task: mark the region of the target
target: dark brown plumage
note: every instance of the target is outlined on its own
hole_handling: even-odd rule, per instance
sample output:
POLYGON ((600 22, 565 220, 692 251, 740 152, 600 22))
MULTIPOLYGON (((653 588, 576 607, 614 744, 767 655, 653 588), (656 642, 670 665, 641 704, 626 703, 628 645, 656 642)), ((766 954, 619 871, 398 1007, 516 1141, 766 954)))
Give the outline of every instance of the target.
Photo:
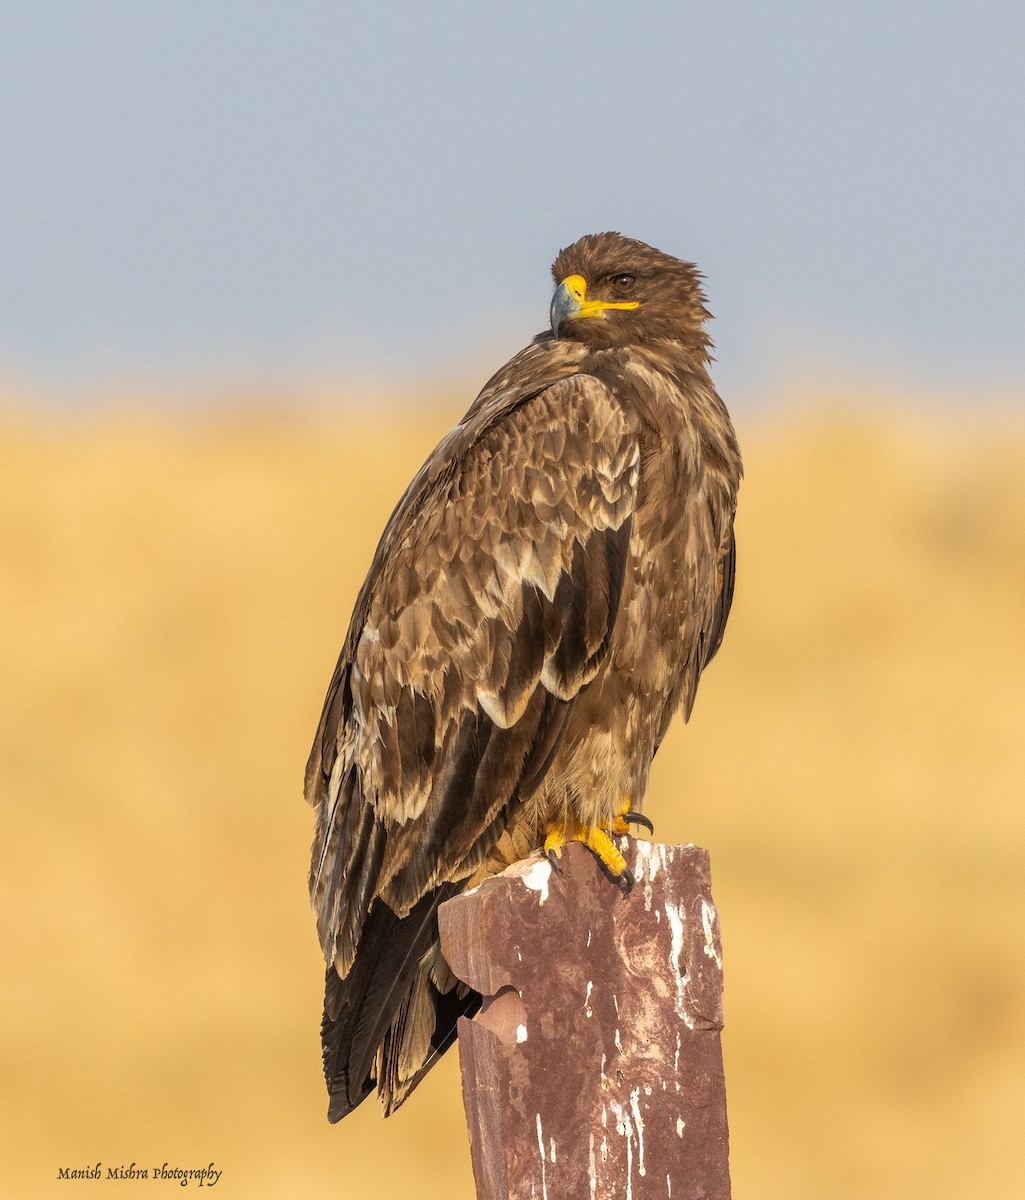
POLYGON ((387 1113, 399 1105, 452 1040, 458 1015, 475 1013, 480 999, 453 978, 437 947, 437 908, 444 900, 542 845, 553 827, 611 828, 625 801, 641 807, 651 760, 675 711, 690 714, 699 677, 719 646, 730 607, 734 574, 733 520, 742 467, 732 423, 709 378, 704 301, 696 268, 641 243, 607 232, 582 238, 557 256, 551 332, 542 333, 489 381, 460 424, 445 436, 410 485, 389 521, 358 598, 307 766, 306 797, 318 814, 309 886, 327 965, 323 1042, 330 1120, 339 1120, 377 1086, 387 1113))

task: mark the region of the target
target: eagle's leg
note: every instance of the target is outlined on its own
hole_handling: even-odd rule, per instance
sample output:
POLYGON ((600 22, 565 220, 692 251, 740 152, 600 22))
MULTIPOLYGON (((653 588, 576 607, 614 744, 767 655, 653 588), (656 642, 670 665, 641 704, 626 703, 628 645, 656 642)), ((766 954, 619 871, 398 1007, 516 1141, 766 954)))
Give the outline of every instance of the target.
POLYGON ((612 839, 612 835, 622 836, 628 834, 630 823, 639 824, 652 831, 651 822, 641 814, 633 811, 629 797, 624 797, 621 807, 616 813, 608 828, 579 825, 551 824, 547 827, 544 848, 545 854, 555 870, 561 872, 560 857, 561 851, 568 842, 579 841, 590 849, 616 880, 623 891, 628 894, 634 885, 635 879, 622 854, 612 839))

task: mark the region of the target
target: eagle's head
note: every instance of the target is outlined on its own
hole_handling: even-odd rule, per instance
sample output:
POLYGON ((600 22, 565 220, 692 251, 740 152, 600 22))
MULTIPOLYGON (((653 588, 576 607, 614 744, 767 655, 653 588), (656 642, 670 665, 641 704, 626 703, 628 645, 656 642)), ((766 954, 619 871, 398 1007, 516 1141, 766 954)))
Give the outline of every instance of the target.
POLYGON ((553 337, 579 341, 594 347, 609 348, 648 342, 675 342, 705 357, 711 344, 704 330, 704 322, 709 318, 697 268, 692 264, 672 257, 640 241, 611 232, 586 235, 559 253, 551 269, 557 286, 551 307, 551 325, 553 337))

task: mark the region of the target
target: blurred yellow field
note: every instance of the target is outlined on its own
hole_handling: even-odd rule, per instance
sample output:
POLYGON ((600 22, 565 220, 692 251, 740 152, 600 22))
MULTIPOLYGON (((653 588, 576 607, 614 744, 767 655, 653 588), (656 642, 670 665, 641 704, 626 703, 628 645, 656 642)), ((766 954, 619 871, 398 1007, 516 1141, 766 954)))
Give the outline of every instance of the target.
MULTIPOLYGON (((338 1127, 327 1126, 318 1055, 322 968, 304 886, 312 819, 301 798, 302 767, 355 594, 392 504, 436 439, 462 410, 384 404, 375 412, 247 412, 245 405, 213 415, 8 416, 0 419, 0 723, 3 1152, 0 1195, 70 1196, 60 1169, 216 1165, 228 1196, 439 1199, 473 1195, 454 1053, 387 1123, 370 1101, 338 1127)), ((737 419, 748 468, 740 505, 737 601, 722 651, 703 681, 691 726, 676 728, 658 756, 647 806, 661 841, 695 841, 710 849, 726 954, 726 1061, 735 1195, 744 1200, 988 1199, 1021 1194, 1025 1089, 1025 420, 848 402, 737 419)))

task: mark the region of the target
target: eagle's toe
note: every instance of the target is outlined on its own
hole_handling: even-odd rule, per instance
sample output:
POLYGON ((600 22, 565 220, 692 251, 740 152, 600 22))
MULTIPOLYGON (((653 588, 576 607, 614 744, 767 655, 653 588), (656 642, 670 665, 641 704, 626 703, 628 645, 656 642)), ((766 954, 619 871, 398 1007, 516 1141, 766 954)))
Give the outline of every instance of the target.
POLYGON ((612 836, 624 832, 617 827, 622 818, 616 818, 608 829, 574 824, 569 825, 553 824, 548 827, 543 849, 545 856, 558 873, 562 874, 561 853, 566 844, 574 841, 581 842, 591 851, 625 894, 629 894, 635 882, 634 876, 612 836))

